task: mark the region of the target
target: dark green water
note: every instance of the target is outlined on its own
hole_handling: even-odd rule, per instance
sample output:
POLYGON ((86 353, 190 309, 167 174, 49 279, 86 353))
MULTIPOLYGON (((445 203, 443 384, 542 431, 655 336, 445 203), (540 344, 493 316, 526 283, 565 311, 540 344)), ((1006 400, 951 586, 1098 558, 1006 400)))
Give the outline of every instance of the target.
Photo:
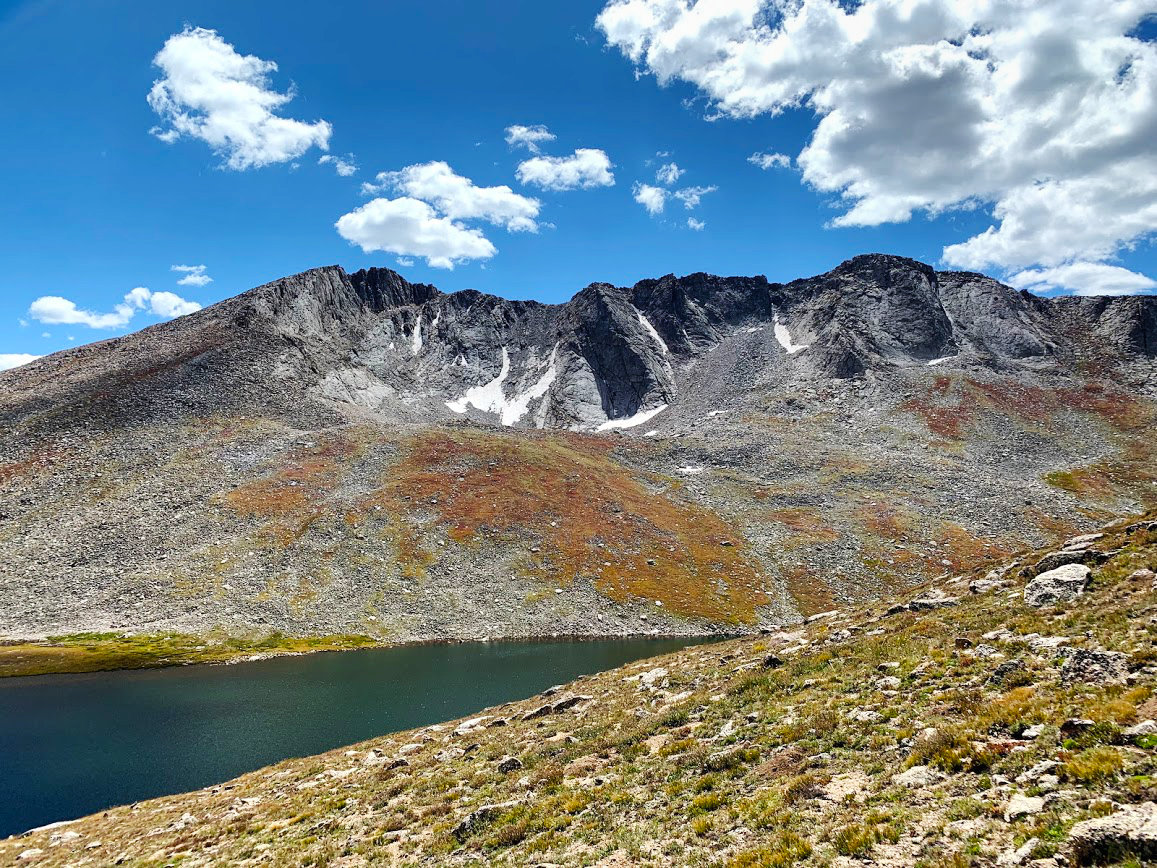
POLYGON ((195 666, 164 669, 0 679, 0 837, 59 820, 70 819, 116 805, 203 787, 290 757, 309 755, 379 735, 462 716, 488 706, 530 696, 554 684, 695 643, 687 640, 614 640, 583 642, 504 642, 437 645, 316 654, 228 666, 195 666))

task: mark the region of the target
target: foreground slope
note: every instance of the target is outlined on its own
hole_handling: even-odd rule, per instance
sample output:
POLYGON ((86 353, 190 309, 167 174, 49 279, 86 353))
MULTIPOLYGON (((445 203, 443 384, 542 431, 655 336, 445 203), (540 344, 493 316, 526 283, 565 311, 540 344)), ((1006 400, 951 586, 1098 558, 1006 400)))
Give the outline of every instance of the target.
POLYGON ((540 697, 487 710, 476 717, 389 736, 315 757, 289 761, 198 792, 149 801, 0 842, 2 864, 321 864, 814 865, 964 866, 1088 864, 1154 857, 1151 827, 1157 763, 1157 673, 1153 643, 1157 609, 1157 513, 1143 520, 1119 523, 1096 536, 953 577, 892 602, 829 613, 793 630, 696 647, 556 687, 540 697))
POLYGON ((512 301, 468 291, 448 295, 380 268, 351 274, 332 266, 276 281, 194 314, 117 339, 67 351, 0 376, 0 638, 124 632, 162 634, 154 645, 197 646, 206 634, 252 644, 271 634, 381 641, 492 636, 670 634, 749 631, 961 569, 975 557, 1018 549, 1157 502, 1152 430, 1157 414, 1157 297, 1040 299, 976 274, 943 273, 910 259, 873 255, 854 258, 824 275, 779 285, 759 277, 669 276, 623 288, 595 283, 561 306, 512 301))

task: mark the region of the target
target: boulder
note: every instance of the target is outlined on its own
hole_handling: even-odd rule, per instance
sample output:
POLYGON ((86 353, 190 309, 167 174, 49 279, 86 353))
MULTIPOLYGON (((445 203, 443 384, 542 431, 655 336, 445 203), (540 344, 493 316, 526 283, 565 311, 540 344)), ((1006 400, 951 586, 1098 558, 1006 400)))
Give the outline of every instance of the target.
POLYGON ((1122 861, 1131 858, 1147 861, 1157 859, 1157 803, 1147 802, 1141 804, 1125 806, 1110 816, 1081 821, 1071 829, 1069 840, 1076 865, 1084 865, 1122 861))
POLYGON ((1134 738, 1147 735, 1157 734, 1157 723, 1150 719, 1148 719, 1139 723, 1124 730, 1123 735, 1129 738, 1134 738))
POLYGON ((463 843, 488 823, 507 811, 519 805, 519 800, 506 801, 508 802, 484 805, 473 811, 452 830, 452 834, 459 842, 463 843))
POLYGON ((1091 576, 1090 568, 1082 564, 1069 564, 1039 574, 1026 585, 1023 595, 1026 604, 1035 607, 1040 607, 1073 600, 1082 595, 1089 583, 1091 576))
POLYGON ((1129 656, 1123 653, 1073 648, 1062 649, 1065 659, 1061 669, 1062 683, 1067 685, 1077 683, 1108 684, 1120 684, 1125 682, 1128 675, 1128 666, 1129 656))
POLYGON ((958 604, 959 598, 949 596, 938 590, 934 590, 918 598, 912 600, 908 603, 908 607, 911 611, 932 610, 954 606, 958 604))
POLYGON ((1011 797, 1005 807, 1003 816, 1006 822, 1011 822, 1019 818, 1039 814, 1044 808, 1045 801, 1043 797, 1028 796, 1018 793, 1011 797))
POLYGON ((892 780, 893 784, 915 789, 930 786, 936 783, 945 776, 930 767, 921 765, 922 766, 914 766, 903 772, 894 776, 892 780))
POLYGON ((1084 563, 1087 555, 1085 550, 1062 550, 1047 554, 1039 560, 1033 569, 1034 574, 1050 571, 1059 567, 1067 565, 1084 563))
POLYGON ((1040 842, 1038 838, 1032 837, 1019 848, 1014 851, 1007 851, 998 856, 997 862, 997 866, 1021 866, 1027 864, 1031 857, 1032 852, 1040 842))
POLYGON ((523 768, 523 764, 517 757, 507 757, 498 762, 497 769, 498 773, 506 774, 523 768))

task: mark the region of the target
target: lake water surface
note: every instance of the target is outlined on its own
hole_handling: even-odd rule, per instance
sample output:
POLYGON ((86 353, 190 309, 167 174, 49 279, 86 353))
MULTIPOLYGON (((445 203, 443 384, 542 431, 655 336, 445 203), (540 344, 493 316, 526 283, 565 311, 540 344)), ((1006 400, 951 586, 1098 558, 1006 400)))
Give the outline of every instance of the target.
POLYGON ((286 657, 228 666, 205 666, 0 679, 0 837, 142 799, 200 788, 290 757, 309 755, 376 736, 463 716, 487 706, 527 697, 566 680, 693 644, 694 640, 638 640, 575 642, 502 642, 415 646, 286 657))

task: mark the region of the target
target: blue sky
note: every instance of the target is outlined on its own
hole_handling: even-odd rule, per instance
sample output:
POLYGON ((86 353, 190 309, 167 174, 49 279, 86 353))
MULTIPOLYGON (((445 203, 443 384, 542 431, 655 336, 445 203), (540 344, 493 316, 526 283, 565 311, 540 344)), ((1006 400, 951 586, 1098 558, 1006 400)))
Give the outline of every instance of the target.
MULTIPOLYGON (((987 263, 980 269, 1044 291, 1148 289, 1157 270, 1152 238, 1157 195, 1135 182, 1106 192, 1109 148, 1082 148, 1096 136, 1042 109, 1057 87, 1105 103, 1104 86, 1154 93, 1151 2, 1122 2, 1123 15, 1067 37, 1077 42, 1132 33, 1135 54, 1113 77, 1092 69, 1026 96, 1026 82, 1001 106, 1012 133, 1077 142, 1082 159, 1061 163, 1048 151, 999 155, 954 120, 968 115, 970 89, 987 87, 974 70, 953 86, 960 65, 937 48, 935 73, 918 81, 875 62, 895 46, 841 48, 804 34, 791 49, 822 51, 798 69, 775 68, 756 74, 725 56, 737 46, 772 53, 782 35, 760 23, 759 0, 703 0, 698 10, 681 0, 445 2, 304 3, 37 0, 0 6, 0 109, 7 121, 0 152, 4 196, 0 198, 0 353, 37 355, 118 334, 300 270, 335 262, 350 270, 380 264, 449 291, 471 287, 509 297, 562 301, 592 280, 624 284, 667 273, 764 274, 776 281, 818 273, 857 253, 882 250, 935 263, 987 263), (245 150, 221 150, 189 133, 164 141, 176 121, 147 100, 155 82, 168 78, 179 103, 182 85, 154 57, 187 27, 211 28, 226 50, 276 63, 264 90, 293 94, 272 114, 300 122, 314 141, 264 156, 269 163, 245 167, 245 150), (340 234, 334 223, 376 199, 392 204, 403 198, 440 225, 483 237, 494 252, 440 269, 421 256, 364 250, 340 234), (511 125, 544 125, 555 138, 537 143, 541 156, 565 158, 581 148, 604 153, 611 168, 585 188, 552 189, 518 167, 537 155, 506 140, 511 125), (443 160, 469 199, 478 189, 506 185, 488 214, 461 217, 463 203, 422 205, 398 174, 376 183, 376 175, 443 160), (1050 218, 1027 233, 1049 248, 1001 236, 946 254, 1008 218, 1079 208, 1084 226, 1107 227, 1091 240, 1050 218), (1061 198, 1017 212, 1024 197, 1042 195, 1035 158, 1061 198), (525 214, 533 198, 532 231, 511 231, 510 207, 525 214), (783 154, 787 165, 762 169, 748 160, 754 153, 783 154), (828 59, 863 71, 846 81, 822 69, 828 59), (359 170, 343 178, 323 154, 354 162, 359 170), (655 173, 674 162, 680 177, 664 184, 655 173), (832 117, 852 117, 856 135, 836 128, 832 117), (639 200, 664 199, 663 212, 651 215, 639 200), (852 224, 833 226, 859 202, 852 224), (983 155, 985 169, 960 168, 983 155)), ((1154 170, 1151 105, 1126 121, 1112 158, 1154 170)), ((1011 19, 988 22, 1001 40, 983 48, 999 61, 1024 61, 1035 23, 1011 19)), ((912 36, 911 45, 952 47, 952 27, 967 33, 975 22, 944 21, 941 34, 912 36)), ((391 227, 359 227, 346 235, 380 244, 391 227)), ((831 0, 808 0, 813 13, 842 14, 831 0)))

